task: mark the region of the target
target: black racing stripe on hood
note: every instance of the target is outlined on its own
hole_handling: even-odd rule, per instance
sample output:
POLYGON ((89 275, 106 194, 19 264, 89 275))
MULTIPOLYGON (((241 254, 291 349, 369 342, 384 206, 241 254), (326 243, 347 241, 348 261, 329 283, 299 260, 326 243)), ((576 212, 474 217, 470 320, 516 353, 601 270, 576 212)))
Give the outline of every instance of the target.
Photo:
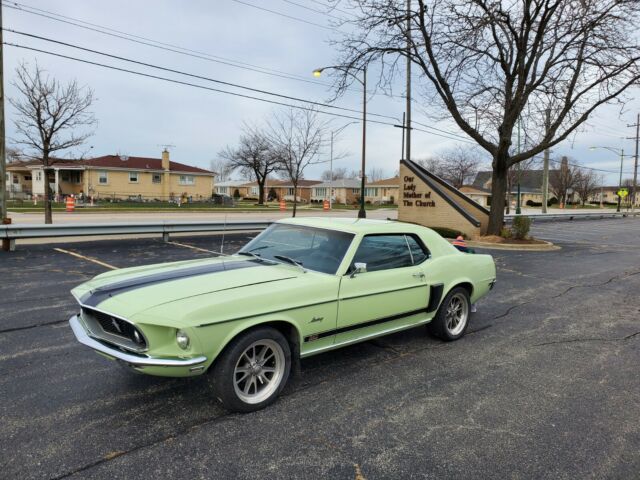
POLYGON ((242 260, 244 261, 223 262, 210 265, 204 265, 188 268, 183 268, 172 271, 153 274, 130 279, 117 282, 91 290, 80 298, 80 303, 85 306, 91 307, 95 307, 103 301, 115 295, 139 288, 146 287, 150 285, 174 280, 194 276, 239 269, 260 266, 261 262, 257 260, 242 260))

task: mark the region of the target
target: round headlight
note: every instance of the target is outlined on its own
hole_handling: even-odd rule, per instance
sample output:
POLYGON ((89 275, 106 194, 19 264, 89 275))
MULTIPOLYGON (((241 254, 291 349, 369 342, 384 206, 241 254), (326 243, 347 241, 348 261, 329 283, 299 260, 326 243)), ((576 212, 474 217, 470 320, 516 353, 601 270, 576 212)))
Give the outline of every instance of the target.
POLYGON ((176 341, 178 345, 181 349, 186 350, 189 348, 190 343, 190 339, 186 332, 185 332, 181 330, 177 330, 176 335, 176 341))

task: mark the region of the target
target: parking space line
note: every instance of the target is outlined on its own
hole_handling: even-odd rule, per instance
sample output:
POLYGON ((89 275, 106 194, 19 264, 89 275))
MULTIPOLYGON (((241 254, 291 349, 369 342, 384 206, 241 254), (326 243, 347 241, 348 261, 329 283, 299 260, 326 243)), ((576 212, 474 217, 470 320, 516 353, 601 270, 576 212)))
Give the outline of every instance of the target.
POLYGON ((202 252, 209 253, 217 255, 221 255, 226 256, 226 254, 198 247, 191 245, 180 243, 173 241, 168 241, 170 242, 165 242, 167 243, 178 246, 191 249, 202 252))
POLYGON ((67 250, 60 248, 54 248, 54 250, 63 253, 85 260, 102 266, 113 270, 118 269, 118 267, 111 265, 91 257, 85 256, 78 253, 67 250))

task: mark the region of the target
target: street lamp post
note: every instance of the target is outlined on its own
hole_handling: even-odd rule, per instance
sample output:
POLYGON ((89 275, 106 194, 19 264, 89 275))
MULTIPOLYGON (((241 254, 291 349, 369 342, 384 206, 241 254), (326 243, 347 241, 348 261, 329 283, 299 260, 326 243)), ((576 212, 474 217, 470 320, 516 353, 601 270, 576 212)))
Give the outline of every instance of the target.
MULTIPOLYGON (((612 147, 600 146, 589 147, 590 150, 601 149, 606 149, 610 151, 620 155, 620 165, 619 184, 618 186, 620 191, 622 188, 623 162, 624 160, 624 149, 616 149, 612 147)), ((618 193, 618 199, 616 211, 619 212, 621 211, 621 197, 618 193)))
POLYGON ((362 148, 361 171, 361 181, 360 208, 358 214, 358 218, 366 218, 365 204, 364 200, 366 169, 366 115, 367 93, 366 80, 367 82, 367 72, 366 65, 359 69, 362 71, 362 79, 359 78, 348 69, 340 66, 330 66, 319 68, 313 71, 314 77, 319 77, 324 70, 329 69, 335 69, 344 72, 362 84, 363 88, 363 102, 362 125, 362 148))

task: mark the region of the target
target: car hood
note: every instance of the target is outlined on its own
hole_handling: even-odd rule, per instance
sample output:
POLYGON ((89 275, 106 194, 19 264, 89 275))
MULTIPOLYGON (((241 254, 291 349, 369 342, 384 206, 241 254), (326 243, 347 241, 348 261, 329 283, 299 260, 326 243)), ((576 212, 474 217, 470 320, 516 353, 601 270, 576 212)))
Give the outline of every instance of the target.
POLYGON ((72 293, 83 306, 94 308, 123 317, 130 317, 142 311, 175 301, 212 293, 232 290, 238 288, 296 278, 301 272, 297 267, 279 264, 272 264, 241 256, 232 256, 222 258, 161 264, 142 267, 127 268, 105 273, 73 289, 72 293))

